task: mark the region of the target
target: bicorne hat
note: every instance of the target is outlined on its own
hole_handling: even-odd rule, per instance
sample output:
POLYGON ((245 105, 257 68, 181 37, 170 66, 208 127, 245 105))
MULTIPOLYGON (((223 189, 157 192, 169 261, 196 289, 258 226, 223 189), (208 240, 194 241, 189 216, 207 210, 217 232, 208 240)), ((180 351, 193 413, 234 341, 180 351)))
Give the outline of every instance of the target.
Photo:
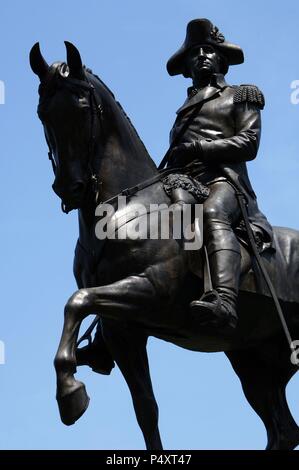
POLYGON ((208 19, 196 19, 189 22, 187 26, 186 37, 184 42, 180 49, 167 61, 167 70, 170 75, 184 74, 184 63, 186 52, 196 45, 203 44, 211 45, 225 57, 228 65, 236 65, 244 62, 244 55, 242 49, 237 45, 227 42, 225 38, 218 28, 211 23, 208 19))

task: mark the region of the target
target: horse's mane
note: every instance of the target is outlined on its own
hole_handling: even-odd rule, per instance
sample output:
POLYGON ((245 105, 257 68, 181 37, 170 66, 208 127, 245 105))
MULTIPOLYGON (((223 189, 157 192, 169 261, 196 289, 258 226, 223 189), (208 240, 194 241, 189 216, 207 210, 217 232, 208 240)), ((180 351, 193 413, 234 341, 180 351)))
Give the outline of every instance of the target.
POLYGON ((113 100, 115 104, 116 104, 124 118, 126 119, 129 125, 139 142, 139 143, 142 147, 148 156, 150 159, 150 157, 146 148, 136 129, 131 120, 123 108, 119 101, 117 101, 114 94, 106 84, 101 80, 99 76, 93 73, 91 69, 85 67, 85 71, 86 73, 91 75, 95 80, 99 82, 99 83, 108 93, 113 100))

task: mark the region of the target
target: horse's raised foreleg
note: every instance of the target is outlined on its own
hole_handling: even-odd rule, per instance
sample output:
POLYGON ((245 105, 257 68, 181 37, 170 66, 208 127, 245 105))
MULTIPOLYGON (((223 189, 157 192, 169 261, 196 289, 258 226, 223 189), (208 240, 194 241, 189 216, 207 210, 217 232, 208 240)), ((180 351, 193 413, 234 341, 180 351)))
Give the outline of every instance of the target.
POLYGON ((152 386, 146 348, 147 337, 143 335, 142 331, 132 328, 131 325, 122 325, 119 327, 108 327, 104 329, 104 336, 110 351, 121 371, 127 383, 130 390, 137 420, 143 434, 147 450, 161 450, 162 446, 158 426, 158 407, 155 398, 152 386))
POLYGON ((63 331, 57 353, 54 362, 57 378, 57 391, 56 396, 59 408, 61 419, 64 424, 69 425, 74 424, 80 417, 88 407, 89 400, 83 383, 78 381, 73 377, 76 370, 76 357, 75 353, 77 340, 81 323, 86 315, 80 315, 72 309, 68 302, 65 308, 63 331))
POLYGON ((285 391, 286 386, 291 376, 295 373, 296 369, 290 362, 290 353, 284 338, 282 342, 277 340, 264 345, 260 349, 256 349, 233 351, 226 353, 235 371, 239 377, 246 397, 251 406, 263 421, 267 431, 268 441, 266 450, 293 450, 299 443, 299 429, 289 409, 286 398, 285 391))
POLYGON ((54 362, 57 375, 57 399, 62 421, 68 425, 73 424, 84 413, 87 408, 89 400, 83 383, 75 380, 74 375, 76 371, 76 344, 81 323, 90 314, 99 314, 104 318, 122 320, 137 320, 136 315, 148 314, 152 311, 156 296, 155 289, 145 275, 135 275, 109 285, 99 287, 79 289, 69 300, 65 306, 64 325, 60 344, 54 362))

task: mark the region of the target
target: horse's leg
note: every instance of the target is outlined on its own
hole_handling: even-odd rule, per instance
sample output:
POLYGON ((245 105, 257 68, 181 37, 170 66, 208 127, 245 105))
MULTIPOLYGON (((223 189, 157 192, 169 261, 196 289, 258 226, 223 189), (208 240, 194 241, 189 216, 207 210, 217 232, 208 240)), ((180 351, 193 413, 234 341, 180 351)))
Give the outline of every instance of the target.
POLYGON ((289 409, 286 398, 285 391, 288 382, 296 370, 290 361, 290 353, 286 345, 282 344, 285 340, 283 337, 283 341, 276 341, 272 340, 271 344, 268 343, 259 349, 232 351, 226 353, 235 371, 239 377, 246 397, 252 407, 263 421, 266 428, 268 439, 267 450, 293 450, 299 443, 299 429, 289 409))
POLYGON ((151 380, 146 347, 147 337, 143 335, 142 331, 134 329, 129 325, 113 326, 109 324, 107 328, 104 321, 104 335, 106 343, 125 379, 130 390, 137 420, 143 434, 147 450, 162 450, 162 444, 158 427, 158 409, 153 390, 151 380))
POLYGON ((74 424, 80 417, 88 407, 89 400, 83 383, 78 381, 73 377, 76 370, 76 345, 80 326, 85 316, 73 315, 67 304, 65 308, 64 323, 62 334, 58 350, 55 357, 54 364, 56 370, 57 382, 57 391, 56 396, 59 408, 61 419, 64 424, 69 425, 74 424))
MULTIPOLYGON (((114 362, 106 346, 102 333, 101 319, 99 320, 93 340, 87 345, 76 348, 76 358, 77 366, 88 365, 95 372, 105 375, 109 375, 114 367, 114 362)), ((86 253, 82 250, 81 246, 77 244, 75 255, 73 268, 76 281, 79 289, 89 285, 94 285, 94 277, 89 274, 88 261, 86 257, 86 253)))
POLYGON ((64 325, 60 344, 54 362, 57 375, 57 399, 62 421, 68 425, 73 424, 87 409, 89 400, 83 383, 75 380, 74 375, 76 371, 76 345, 81 322, 90 314, 99 314, 104 317, 120 320, 127 320, 136 319, 136 315, 140 315, 140 312, 149 312, 156 297, 156 291, 145 275, 135 275, 106 286, 81 289, 74 293, 65 306, 64 325))

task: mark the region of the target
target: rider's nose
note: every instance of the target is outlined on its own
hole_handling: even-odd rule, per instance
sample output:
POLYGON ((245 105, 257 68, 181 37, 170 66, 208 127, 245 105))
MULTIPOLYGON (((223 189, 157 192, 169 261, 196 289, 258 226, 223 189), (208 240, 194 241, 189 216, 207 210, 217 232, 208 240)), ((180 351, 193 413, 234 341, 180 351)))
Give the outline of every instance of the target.
POLYGON ((203 48, 201 46, 198 51, 198 56, 201 57, 206 55, 203 48))

